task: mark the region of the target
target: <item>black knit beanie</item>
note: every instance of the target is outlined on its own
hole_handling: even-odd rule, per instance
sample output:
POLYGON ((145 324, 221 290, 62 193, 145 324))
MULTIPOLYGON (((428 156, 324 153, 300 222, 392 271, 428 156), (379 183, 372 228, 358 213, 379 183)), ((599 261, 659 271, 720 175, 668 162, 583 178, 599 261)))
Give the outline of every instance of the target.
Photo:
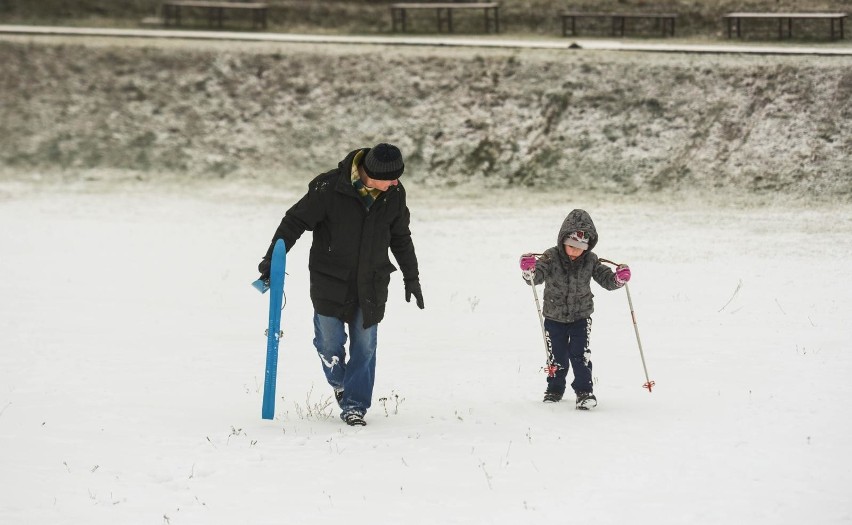
POLYGON ((368 150, 363 163, 363 167, 370 178, 377 180, 394 180, 399 178, 402 174, 404 170, 404 165, 402 155, 400 151, 396 146, 385 143, 381 143, 368 150))

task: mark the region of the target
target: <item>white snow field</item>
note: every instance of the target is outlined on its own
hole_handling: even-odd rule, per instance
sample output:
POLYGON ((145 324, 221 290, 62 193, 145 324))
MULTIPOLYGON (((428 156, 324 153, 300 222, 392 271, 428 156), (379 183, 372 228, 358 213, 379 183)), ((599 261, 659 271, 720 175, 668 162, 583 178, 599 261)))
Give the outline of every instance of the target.
POLYGON ((847 204, 772 203, 725 205, 723 199, 654 196, 613 198, 565 191, 506 191, 407 186, 426 309, 405 303, 400 273, 393 274, 388 314, 380 326, 376 390, 365 428, 348 428, 338 417, 313 347, 307 266, 309 232, 289 254, 275 420, 260 419, 268 300, 248 285, 281 215, 305 190, 310 175, 273 191, 252 182, 196 184, 41 182, 0 184, 0 524, 542 524, 839 524, 852 522, 852 348, 852 208, 847 204), (592 347, 598 409, 581 413, 569 402, 542 404, 544 351, 533 298, 518 269, 519 254, 551 247, 564 215, 577 206, 590 211, 601 237, 597 254, 632 266, 631 291, 654 392, 642 388, 645 378, 624 290, 609 292, 597 287, 592 347))

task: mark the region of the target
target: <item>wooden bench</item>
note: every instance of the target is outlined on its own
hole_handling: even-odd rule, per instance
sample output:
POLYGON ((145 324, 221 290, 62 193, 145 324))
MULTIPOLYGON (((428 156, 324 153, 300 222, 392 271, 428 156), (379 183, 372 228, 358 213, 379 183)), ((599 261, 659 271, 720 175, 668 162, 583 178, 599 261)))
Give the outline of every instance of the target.
POLYGON ((485 32, 489 33, 493 26, 495 34, 500 32, 499 3, 495 2, 460 2, 456 3, 446 2, 427 2, 423 3, 395 3, 390 6, 392 22, 392 31, 396 33, 399 26, 404 33, 407 28, 407 10, 436 10, 438 32, 442 32, 445 24, 449 33, 453 33, 453 10, 482 10, 484 14, 485 32))
POLYGON ((728 38, 732 38, 733 28, 736 27, 736 35, 738 38, 742 36, 742 19, 765 20, 777 20, 778 24, 778 39, 784 39, 784 26, 786 21, 787 35, 788 38, 792 38, 792 34, 793 20, 821 19, 830 21, 830 36, 831 40, 835 40, 835 23, 839 23, 839 38, 844 40, 844 21, 848 14, 846 13, 796 13, 794 12, 782 13, 733 12, 723 15, 723 20, 727 25, 728 38))
POLYGON ((169 26, 172 19, 177 27, 181 26, 182 16, 186 14, 184 10, 206 12, 206 17, 210 26, 223 27, 224 11, 248 11, 251 15, 253 28, 260 27, 265 29, 267 25, 267 18, 268 4, 258 2, 228 2, 193 0, 170 0, 162 3, 162 12, 164 25, 169 26))
POLYGON ((614 35, 624 36, 625 32, 626 20, 639 20, 646 19, 655 21, 657 28, 661 28, 663 36, 674 36, 675 32, 675 23, 677 18, 677 14, 667 13, 622 13, 600 12, 561 12, 562 26, 562 32, 563 36, 569 36, 569 30, 571 35, 577 35, 576 23, 576 19, 589 18, 607 19, 611 20, 611 34, 614 35))

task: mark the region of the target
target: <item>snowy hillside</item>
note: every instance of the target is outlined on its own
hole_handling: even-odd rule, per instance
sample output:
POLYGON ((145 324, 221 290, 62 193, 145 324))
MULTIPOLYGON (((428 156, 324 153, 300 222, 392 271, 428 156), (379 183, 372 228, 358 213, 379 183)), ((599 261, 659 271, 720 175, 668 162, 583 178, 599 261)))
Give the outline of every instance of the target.
POLYGON ((133 170, 144 179, 158 179, 162 173, 189 174, 198 178, 251 178, 271 181, 323 170, 353 144, 375 144, 377 132, 406 151, 410 179, 438 186, 475 181, 495 188, 515 185, 604 190, 621 194, 697 188, 849 200, 852 190, 852 57, 801 57, 466 49, 218 42, 202 44, 188 42, 8 37, 0 45, 5 74, 0 83, 0 164, 25 172, 67 170, 90 178, 90 170, 133 170))

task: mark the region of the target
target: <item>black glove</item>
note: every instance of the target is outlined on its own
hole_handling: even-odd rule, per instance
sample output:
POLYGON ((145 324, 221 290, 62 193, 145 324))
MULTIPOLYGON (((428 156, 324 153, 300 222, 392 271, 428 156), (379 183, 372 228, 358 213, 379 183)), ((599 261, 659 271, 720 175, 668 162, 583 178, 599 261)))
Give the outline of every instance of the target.
POLYGON ((420 284, 418 279, 404 280, 405 288, 405 292, 406 302, 410 302, 412 295, 415 297, 417 306, 421 309, 425 308, 420 284))
POLYGON ((268 281, 270 277, 271 265, 271 260, 267 259, 263 259, 258 265, 258 269, 261 275, 260 278, 261 280, 268 281))

